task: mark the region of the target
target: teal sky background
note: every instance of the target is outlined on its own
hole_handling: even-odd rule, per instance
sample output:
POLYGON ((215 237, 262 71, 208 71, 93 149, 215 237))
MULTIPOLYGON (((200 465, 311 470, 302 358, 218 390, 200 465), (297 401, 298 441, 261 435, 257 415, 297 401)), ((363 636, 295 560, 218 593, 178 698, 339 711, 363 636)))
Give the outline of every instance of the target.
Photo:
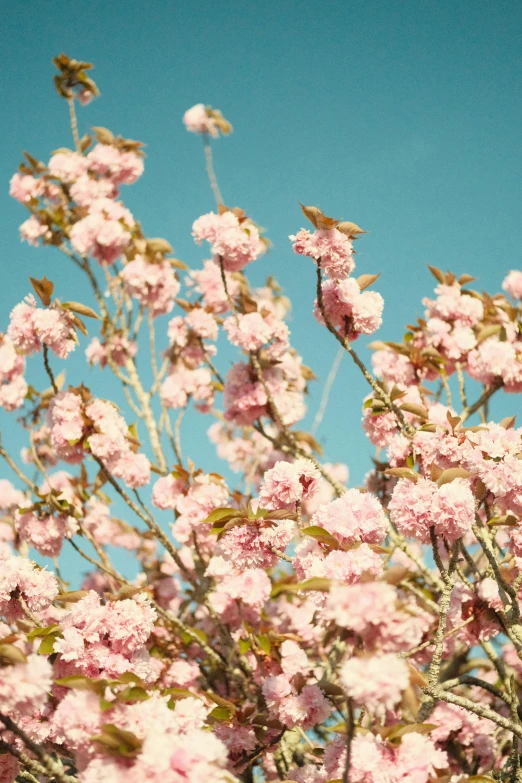
MULTIPOLYGON (((358 272, 382 272, 376 287, 385 297, 384 324, 377 336, 382 339, 401 338, 404 325, 423 313, 421 298, 431 293, 434 282, 425 264, 475 274, 478 288, 498 290, 505 273, 521 264, 522 4, 508 0, 414 1, 355 0, 297 1, 159 0, 73 4, 54 0, 20 0, 3 6, 0 38, 4 64, 2 79, 0 210, 1 305, 5 330, 9 310, 29 292, 28 274, 52 278, 59 298, 90 301, 84 281, 51 249, 35 249, 19 243, 18 228, 27 213, 6 195, 23 148, 45 161, 53 149, 71 144, 67 108, 53 90, 51 57, 60 52, 93 62, 102 97, 79 112, 80 133, 97 124, 147 144, 146 173, 138 183, 120 194, 150 236, 163 236, 173 244, 177 256, 197 268, 206 254, 191 241, 192 220, 214 207, 205 172, 201 140, 186 133, 180 118, 197 101, 219 107, 234 126, 234 134, 214 144, 215 166, 226 203, 243 207, 267 232, 275 247, 246 271, 256 285, 274 274, 293 301, 292 342, 321 380, 312 385, 307 424, 313 420, 323 384, 338 347, 311 315, 315 280, 313 262, 294 255, 287 237, 305 224, 297 202, 319 205, 329 215, 354 221, 370 232, 357 243, 358 272)), ((368 389, 346 356, 336 381, 329 408, 318 434, 328 460, 348 462, 355 485, 369 468, 372 451, 360 427, 361 401, 368 389)), ((182 425, 184 452, 205 469, 220 467, 204 439, 209 420, 192 413, 182 425)), ((108 397, 113 387, 106 374, 82 370, 83 345, 68 363, 68 383, 85 382, 108 397)), ((0 417, 4 441, 16 454, 23 443, 12 415, 0 417)), ((40 358, 29 359, 29 379, 42 386, 40 358)), ((492 409, 515 414, 519 401, 504 397, 492 409)), ((228 352, 221 367, 226 371, 231 356, 228 352)), ((368 358, 362 339, 356 347, 368 358)))

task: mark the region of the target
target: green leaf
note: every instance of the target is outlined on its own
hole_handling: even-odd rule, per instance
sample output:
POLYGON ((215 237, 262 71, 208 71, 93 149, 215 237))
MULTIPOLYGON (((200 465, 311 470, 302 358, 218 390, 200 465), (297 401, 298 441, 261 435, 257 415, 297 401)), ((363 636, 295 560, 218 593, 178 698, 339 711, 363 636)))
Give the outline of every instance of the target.
POLYGON ((117 699, 120 702, 131 702, 131 703, 148 700, 150 696, 144 688, 137 686, 129 686, 122 691, 118 694, 117 699))
POLYGON ((436 728, 435 724, 424 723, 404 724, 398 724, 391 726, 385 733, 386 739, 390 742, 398 741, 405 735, 409 733, 428 734, 436 728))
POLYGON ((34 629, 27 634, 27 639, 32 640, 36 638, 45 637, 49 635, 55 635, 59 632, 61 632, 61 628, 60 625, 54 624, 43 628, 39 627, 34 629))
POLYGON ((52 634, 43 638, 41 642, 37 651, 39 655, 50 655, 54 653, 54 645, 56 640, 60 636, 57 634, 52 634))
POLYGON ((122 683, 134 683, 143 686, 144 684, 142 679, 137 675, 131 672, 124 672, 117 680, 122 683))
POLYGON ((166 695, 170 696, 173 701, 177 701, 177 700, 191 697, 194 698, 199 698, 192 692, 186 689, 176 688, 169 688, 162 691, 162 695, 166 695))
POLYGON ((445 484, 453 481, 460 478, 470 478, 472 474, 462 468, 450 468, 442 471, 440 475, 437 480, 437 483, 439 487, 445 484))
POLYGON ((92 741, 103 746, 117 754, 128 758, 136 756, 140 752, 142 745, 141 740, 133 733, 129 731, 121 729, 113 724, 108 723, 103 725, 101 734, 92 737, 92 741))
POLYGON ((241 655, 243 655, 247 653, 251 648, 251 643, 250 639, 240 639, 239 644, 239 651, 241 655))
POLYGON ((82 675, 73 675, 64 678, 53 680, 58 685, 76 690, 90 691, 101 695, 105 690, 107 684, 105 680, 94 680, 82 675))
POLYGON ((331 586, 331 580, 323 577, 313 577, 301 583, 285 583, 277 584, 272 588, 271 597, 274 598, 282 592, 317 591, 329 591, 331 586))
POLYGON ((301 532, 322 543, 328 544, 333 549, 339 549, 339 543, 334 536, 322 527, 315 525, 303 528, 301 532))
POLYGON ((203 522, 206 523, 210 523, 214 525, 217 522, 228 521, 233 518, 241 515, 241 513, 238 509, 232 508, 222 508, 214 509, 207 517, 203 522))
POLYGON ((27 663, 27 658, 23 651, 15 645, 8 643, 0 644, 0 661, 12 665, 12 664, 27 663))
POLYGON ((269 637, 265 634, 261 634, 256 637, 257 643, 263 652, 264 652, 269 656, 271 648, 271 643, 269 637))
POLYGON ((209 714, 209 717, 221 722, 229 722, 231 718, 231 714, 229 710, 225 707, 216 706, 209 714))

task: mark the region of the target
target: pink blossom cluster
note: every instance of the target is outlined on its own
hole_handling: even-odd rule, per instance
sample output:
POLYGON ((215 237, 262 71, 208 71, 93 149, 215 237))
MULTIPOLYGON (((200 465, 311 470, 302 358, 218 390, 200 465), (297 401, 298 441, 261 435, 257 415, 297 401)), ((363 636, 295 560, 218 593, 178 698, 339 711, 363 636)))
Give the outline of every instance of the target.
POLYGON ((49 411, 49 421, 51 442, 61 458, 68 462, 73 463, 81 461, 87 448, 116 478, 122 478, 129 487, 136 488, 150 482, 150 463, 145 455, 137 452, 134 448, 128 428, 123 418, 112 403, 99 399, 94 399, 84 405, 80 395, 72 391, 58 393, 54 398, 49 411))
POLYGON ((106 367, 108 363, 114 362, 118 367, 124 367, 129 359, 133 359, 137 355, 138 347, 135 341, 129 339, 123 335, 115 334, 110 336, 101 342, 98 337, 93 338, 85 352, 87 360, 91 366, 99 364, 101 368, 106 367))
POLYGON ((219 134, 219 130, 217 125, 211 114, 207 110, 204 104, 200 103, 193 106, 184 113, 183 120, 187 130, 193 133, 200 134, 207 134, 213 138, 217 138, 219 134))
MULTIPOLYGON (((210 260, 203 262, 203 267, 198 270, 192 270, 189 274, 187 285, 192 286, 197 294, 201 295, 204 304, 207 309, 217 314, 225 313, 229 308, 229 301, 224 287, 220 269, 218 265, 210 260)), ((229 296, 234 300, 239 293, 240 289, 239 281, 235 278, 231 272, 224 271, 229 296)))
POLYGON ((328 229, 318 229, 312 233, 305 229, 301 229, 296 236, 290 236, 295 253, 313 258, 316 262, 320 262, 320 266, 332 281, 342 281, 352 273, 355 267, 353 256, 353 244, 350 238, 336 228, 328 229))
POLYGON ((263 371, 263 382, 257 379, 256 374, 250 365, 241 362, 234 364, 226 376, 224 393, 225 419, 239 425, 251 425, 259 418, 266 415, 268 400, 266 386, 277 407, 284 425, 292 425, 305 416, 306 409, 303 394, 306 384, 301 372, 301 363, 292 352, 287 351, 278 363, 263 371))
POLYGON ((396 588, 383 582, 365 582, 364 584, 344 585, 336 585, 331 588, 325 608, 325 617, 334 620, 337 625, 348 629, 361 639, 366 651, 396 652, 405 652, 415 648, 421 643, 423 636, 429 629, 432 623, 432 618, 412 601, 400 595, 396 588))
POLYGON ((23 353, 30 354, 41 350, 44 344, 58 357, 64 360, 76 346, 77 342, 71 313, 58 307, 38 308, 34 295, 30 294, 20 303, 14 307, 10 315, 10 321, 7 334, 13 345, 23 353))
MULTIPOLYGON (((379 328, 382 322, 382 313, 385 302, 379 293, 371 291, 361 291, 358 282, 353 278, 348 278, 338 282, 334 280, 325 281, 322 286, 323 304, 327 319, 336 327, 342 335, 352 341, 356 339, 361 334, 372 334, 379 328)), ((317 301, 315 305, 315 316, 320 323, 325 322, 317 301)))
POLYGON ((39 516, 32 512, 17 513, 15 520, 15 528, 21 540, 26 542, 44 556, 56 557, 60 554, 63 538, 71 538, 79 529, 78 523, 72 515, 66 513, 56 514, 46 514, 39 516))
POLYGON ((501 287, 514 299, 518 299, 522 298, 522 272, 519 270, 511 270, 504 280, 501 287))
POLYGON ((231 344, 241 348, 246 352, 257 351, 264 345, 271 343, 270 350, 270 356, 276 360, 288 347, 288 338, 289 330, 285 323, 275 318, 268 312, 265 317, 258 311, 250 313, 230 316, 225 320, 224 327, 231 344))
POLYGON ((350 489, 340 497, 320 507, 311 518, 312 524, 323 528, 332 535, 343 545, 350 545, 360 542, 368 544, 374 544, 382 542, 386 535, 388 524, 386 516, 379 501, 369 493, 359 491, 355 489, 350 489))
POLYGON ((298 725, 305 729, 310 729, 326 720, 332 711, 332 705, 316 684, 307 684, 299 691, 295 688, 287 674, 282 674, 277 676, 267 677, 263 685, 263 694, 271 714, 287 727, 291 729, 298 725))
POLYGON ((141 307, 147 307, 153 317, 165 314, 172 310, 175 298, 180 290, 180 285, 172 268, 168 261, 160 263, 149 263, 144 257, 137 256, 125 266, 122 272, 122 278, 126 289, 130 295, 137 299, 141 307))
POLYGON ((40 239, 50 240, 52 238, 52 234, 47 223, 35 215, 33 215, 20 225, 20 236, 22 240, 35 247, 37 246, 40 239))
POLYGON ((213 510, 226 505, 229 497, 229 490, 225 482, 221 477, 214 474, 206 474, 199 472, 188 485, 180 478, 172 474, 158 479, 153 488, 152 503, 160 509, 171 509, 177 511, 176 520, 173 526, 173 532, 177 540, 183 543, 190 541, 193 533, 213 510))
POLYGON ((420 478, 416 481, 401 479, 393 491, 389 505, 390 517, 404 535, 413 537, 425 542, 429 540, 430 528, 434 529, 436 535, 452 542, 470 532, 475 519, 475 500, 468 481, 460 478, 440 486, 428 479, 420 478))
POLYGON ((279 461, 269 470, 265 474, 260 490, 259 502, 263 508, 272 509, 282 509, 312 498, 317 490, 320 478, 320 474, 310 459, 301 458, 293 462, 279 461))
POLYGON ((73 225, 70 231, 70 240, 73 247, 81 256, 91 255, 101 263, 113 264, 129 245, 132 238, 131 232, 135 224, 132 214, 119 202, 114 201, 106 197, 101 197, 94 200, 89 206, 89 213, 73 225))
POLYGON ((357 706, 362 707, 377 715, 393 710, 398 706, 410 681, 410 675, 407 663, 391 652, 368 657, 353 657, 342 666, 340 673, 341 681, 347 693, 357 706))
POLYGON ((145 645, 153 629, 156 613, 144 594, 140 594, 131 599, 112 601, 102 604, 99 596, 91 590, 87 595, 75 604, 61 620, 61 637, 56 639, 54 646, 55 651, 59 653, 62 661, 74 663, 77 670, 91 677, 118 677, 126 672, 132 672, 146 681, 154 681, 158 675, 158 667, 150 657, 145 645))
POLYGON ((12 411, 22 406, 24 402, 28 389, 27 383, 24 377, 25 365, 25 360, 23 355, 17 351, 9 336, 5 335, 0 338, 0 407, 4 408, 8 411, 12 411))
POLYGON ((24 613, 24 603, 30 611, 37 612, 44 610, 50 605, 58 593, 58 586, 54 574, 40 568, 25 557, 9 556, 6 558, 2 558, 0 572, 0 614, 9 619, 22 617, 24 613))
POLYGON ((204 239, 209 242, 213 259, 217 263, 222 262, 224 269, 228 272, 237 272, 259 257, 265 250, 265 246, 261 240, 258 228, 251 220, 239 218, 233 211, 229 210, 221 214, 209 213, 198 218, 193 224, 192 233, 197 244, 201 244, 204 239))

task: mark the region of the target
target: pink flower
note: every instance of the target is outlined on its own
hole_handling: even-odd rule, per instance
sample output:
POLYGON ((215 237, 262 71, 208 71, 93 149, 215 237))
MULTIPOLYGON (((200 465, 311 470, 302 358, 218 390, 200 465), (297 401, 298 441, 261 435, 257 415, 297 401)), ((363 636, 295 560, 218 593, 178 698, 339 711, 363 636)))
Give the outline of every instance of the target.
POLYGON ((260 524, 246 524, 235 527, 224 535, 219 544, 219 549, 223 554, 237 569, 257 568, 271 568, 278 562, 278 556, 273 551, 284 551, 294 536, 295 530, 295 524, 290 520, 280 520, 275 524, 265 524, 260 520, 260 524))
POLYGON ((357 706, 366 708, 369 712, 380 714, 387 710, 393 710, 401 701, 403 692, 409 685, 410 675, 407 663, 393 654, 382 654, 367 658, 355 657, 343 664, 340 673, 341 682, 346 692, 357 706))
POLYGON ((422 542, 429 542, 429 529, 433 526, 437 535, 442 536, 452 543, 470 530, 475 518, 475 501, 468 482, 464 479, 457 479, 440 487, 426 479, 420 478, 415 483, 401 478, 394 489, 389 506, 391 517, 399 529, 404 535, 418 538, 422 542))
POLYGON ((9 753, 0 754, 0 783, 13 783, 17 777, 20 771, 20 765, 17 758, 9 753))
POLYGON ((224 328, 227 333, 230 342, 248 352, 258 350, 264 345, 275 338, 282 344, 283 350, 288 344, 288 329, 284 323, 272 317, 265 318, 258 312, 228 316, 224 323, 224 328))
POLYGON ((86 596, 76 603, 61 621, 63 637, 56 640, 55 651, 61 654, 63 661, 73 661, 80 670, 88 676, 116 678, 126 671, 133 672, 145 680, 153 681, 158 675, 151 666, 147 650, 144 645, 153 630, 156 613, 143 593, 132 598, 100 604, 100 598, 93 590, 86 596))
POLYGON ((184 320, 187 325, 199 338, 204 339, 216 340, 218 336, 218 325, 213 314, 200 307, 195 307, 186 315, 184 320))
POLYGON ((249 263, 257 259, 265 250, 265 246, 261 240, 258 228, 248 219, 241 220, 231 211, 227 211, 219 215, 211 213, 202 216, 195 221, 192 228, 192 233, 197 244, 201 244, 202 240, 207 240, 211 246, 211 251, 216 262, 221 258, 225 270, 231 272, 240 271, 249 263))
POLYGON ((77 444, 83 437, 85 424, 82 413, 82 401, 80 396, 72 392, 61 392, 53 397, 48 413, 48 420, 51 431, 51 442, 59 458, 63 459, 68 462, 77 462, 82 460, 82 449, 77 444))
POLYGON ((482 302, 478 299, 472 296, 466 295, 462 290, 459 284, 456 282, 451 285, 441 284, 434 291, 438 295, 436 300, 431 300, 428 298, 423 299, 423 303, 427 306, 426 316, 430 318, 437 318, 447 321, 457 321, 462 325, 472 326, 476 324, 483 318, 484 310, 482 302))
MULTIPOLYGON (((193 284, 197 293, 201 294, 205 307, 218 314, 226 312, 229 308, 229 302, 223 284, 219 267, 212 261, 208 260, 204 262, 203 269, 192 271, 191 270, 187 285, 193 284)), ((227 289, 233 301, 239 292, 239 283, 229 272, 225 272, 227 284, 227 289)))
POLYGON ((86 158, 75 152, 57 152, 51 158, 48 165, 49 173, 54 177, 61 180, 66 183, 71 183, 78 179, 83 174, 87 171, 88 165, 86 158))
MULTIPOLYGON (((382 322, 382 314, 384 303, 382 296, 378 292, 366 291, 361 292, 357 282, 353 277, 341 281, 327 280, 322 285, 323 305, 328 320, 339 329, 342 335, 354 341, 361 334, 372 334, 379 328, 382 322)), ((323 317, 316 300, 315 307, 315 316, 319 322, 323 323, 323 317)))
POLYGON ((172 475, 168 475, 160 478, 155 483, 153 488, 152 501, 154 505, 161 509, 174 509, 178 500, 183 493, 183 483, 172 475))
POLYGON ((137 299, 141 305, 148 308, 154 317, 168 313, 172 310, 175 298, 180 290, 180 285, 171 266, 168 261, 158 264, 148 263, 142 256, 137 256, 126 265, 122 272, 122 276, 125 287, 129 294, 137 299))
POLYGON ((317 490, 320 477, 319 473, 311 461, 307 459, 300 458, 293 463, 283 461, 277 462, 273 468, 266 472, 260 490, 260 504, 262 508, 271 509, 280 509, 312 497, 317 490))
POLYGON ((301 692, 297 693, 290 683, 286 675, 281 675, 273 677, 268 677, 263 684, 263 694, 271 713, 290 729, 298 725, 305 729, 311 728, 316 725, 322 723, 332 712, 333 706, 323 694, 317 685, 305 685, 301 692))
POLYGON ((79 529, 78 524, 72 515, 62 514, 46 515, 40 518, 31 512, 17 514, 15 518, 15 528, 22 541, 26 541, 29 545, 34 547, 41 555, 52 557, 57 557, 61 550, 63 539, 72 537, 79 529))
POLYGON ((52 684, 52 667, 47 658, 33 654, 28 656, 26 663, 17 663, 11 666, 2 667, 0 681, 0 699, 4 712, 16 720, 25 715, 31 715, 43 709, 47 701, 52 684))
POLYGON ((119 203, 107 198, 98 198, 90 204, 88 215, 74 224, 70 231, 71 244, 78 253, 83 256, 90 254, 99 261, 111 264, 120 257, 131 240, 131 231, 135 224, 132 214, 119 203))
POLYGON ((390 350, 377 350, 372 357, 372 364, 374 372, 378 377, 390 383, 408 386, 415 382, 415 369, 407 357, 390 350))
POLYGON ((420 644, 423 634, 429 629, 432 622, 430 616, 423 612, 412 602, 403 605, 399 603, 396 589, 390 585, 380 582, 365 582, 361 584, 332 586, 325 608, 326 617, 333 620, 340 626, 351 630, 361 639, 366 650, 378 649, 382 652, 392 652, 409 651, 420 644))
POLYGON ((94 748, 92 744, 92 737, 100 734, 103 721, 103 717, 100 707, 100 700, 98 695, 92 692, 70 690, 58 705, 51 719, 51 732, 55 742, 66 745, 69 749, 86 753, 90 756, 94 755, 94 748))
POLYGON ((23 223, 20 225, 20 235, 22 240, 33 246, 38 246, 38 240, 43 237, 50 238, 51 233, 47 225, 39 220, 34 214, 23 223))
POLYGON ((83 174, 70 186, 70 193, 72 198, 82 207, 90 207, 95 200, 107 198, 114 199, 118 194, 117 188, 111 180, 103 179, 96 179, 88 174, 83 174))
POLYGON ((161 399, 164 405, 169 408, 184 408, 191 397, 197 403, 199 408, 205 411, 210 409, 214 398, 214 390, 212 384, 212 374, 206 366, 194 370, 186 368, 181 363, 173 366, 171 372, 161 386, 160 393, 161 399))
MULTIPOLYGON (((23 356, 18 353, 14 345, 8 336, 4 335, 0 340, 0 407, 4 407, 7 411, 11 411, 22 406, 25 400, 28 388, 27 384, 23 375, 25 368, 25 360, 23 356)), ((23 328, 23 334, 27 333, 23 328)))
POLYGON ((333 535, 343 544, 352 544, 357 542, 374 543, 382 542, 386 535, 387 529, 387 519, 379 501, 373 495, 354 489, 350 489, 339 498, 321 507, 312 517, 311 523, 324 528, 333 535))
POLYGON ((143 158, 132 151, 124 151, 107 144, 97 143, 87 155, 87 159, 90 170, 98 174, 108 178, 116 185, 125 184, 129 185, 134 183, 142 175, 144 168, 143 158))
POLYGON ((91 366, 98 364, 103 369, 111 359, 118 366, 124 367, 128 359, 132 359, 136 355, 138 348, 136 342, 130 340, 126 337, 121 335, 115 334, 108 339, 103 344, 96 336, 90 343, 85 352, 87 360, 91 366))
POLYGON ((291 640, 285 640, 280 647, 281 661, 281 666, 285 675, 292 677, 298 673, 305 674, 310 670, 311 666, 306 654, 304 650, 295 642, 291 640))
POLYGON ((58 587, 55 576, 44 569, 40 569, 29 560, 23 557, 11 556, 0 561, 0 614, 8 618, 17 618, 23 616, 23 611, 17 596, 23 599, 31 611, 38 612, 47 608, 52 602, 58 593, 58 587))
POLYGON ((504 280, 501 287, 514 299, 518 299, 522 298, 522 271, 516 270, 511 270, 504 280))
POLYGON ((350 275, 355 267, 353 256, 353 243, 346 235, 334 228, 330 230, 317 230, 312 234, 307 230, 301 229, 296 236, 291 236, 295 253, 311 257, 317 262, 320 258, 321 267, 332 280, 342 280, 350 275))
POLYGON ((30 294, 25 301, 15 306, 10 315, 10 323, 8 329, 8 335, 14 346, 27 354, 40 350, 43 344, 47 345, 58 358, 65 359, 77 344, 71 315, 68 311, 51 308, 37 308, 35 298, 30 294))
POLYGON ((194 661, 189 661, 182 658, 171 663, 164 677, 165 682, 168 687, 188 688, 196 686, 201 673, 198 664, 194 661))
POLYGON ((24 494, 13 486, 9 480, 5 479, 0 479, 0 510, 6 510, 14 507, 23 505, 26 501, 24 494))
POLYGON ((208 114, 204 104, 200 103, 195 105, 186 111, 183 117, 183 121, 188 131, 198 134, 207 134, 216 139, 219 134, 219 130, 213 117, 208 114))
POLYGON ((15 199, 21 203, 29 203, 31 200, 39 198, 42 192, 43 188, 42 180, 37 179, 31 175, 17 172, 13 176, 10 181, 10 187, 9 194, 15 199))

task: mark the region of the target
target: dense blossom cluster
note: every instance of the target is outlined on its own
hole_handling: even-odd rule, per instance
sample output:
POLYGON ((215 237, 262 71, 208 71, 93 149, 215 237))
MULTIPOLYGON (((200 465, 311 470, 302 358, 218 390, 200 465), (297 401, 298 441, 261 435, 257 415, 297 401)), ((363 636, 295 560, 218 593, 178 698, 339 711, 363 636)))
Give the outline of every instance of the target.
MULTIPOLYGON (((496 422, 488 409, 491 397, 522 391, 522 271, 511 270, 495 296, 468 288, 474 278, 430 268, 437 281, 434 297, 424 299, 425 312, 399 342, 373 342, 373 375, 352 345, 359 336, 373 334, 381 324, 384 299, 370 288, 377 275, 354 276, 354 241, 364 232, 354 224, 328 218, 317 207, 302 207, 314 231, 302 229, 291 239, 296 253, 314 261, 318 281, 313 314, 356 363, 370 386, 362 410, 362 426, 378 453, 362 487, 349 486, 348 466, 326 461, 314 434, 303 430, 308 384, 315 377, 290 342, 289 303, 272 277, 258 289, 250 286, 244 270, 268 249, 259 228, 242 210, 222 205, 211 163, 210 140, 232 129, 217 109, 197 103, 182 118, 187 130, 202 136, 217 209, 194 220, 193 238, 209 244, 211 257, 189 270, 164 239, 148 237, 120 199, 120 187, 133 184, 143 172, 141 145, 102 128, 75 140, 75 149, 55 151, 47 165, 28 155, 11 181, 10 194, 31 212, 20 233, 31 245, 50 244, 74 262, 93 289, 91 303, 54 299, 51 280, 30 278, 35 293, 14 307, 0 342, 0 406, 15 416, 27 438, 19 460, 7 438, 0 446, 6 476, 0 479, 0 780, 75 783, 287 783, 481 783, 520 780, 522 721, 522 432, 511 415, 496 422), (228 476, 195 465, 190 456, 200 435, 192 408, 208 416, 208 436, 228 476), (67 386, 57 366, 80 343, 92 371, 67 386)), ((86 63, 59 56, 56 88, 73 110, 98 95, 86 63)), ((354 401, 343 391, 343 407, 354 401)))

